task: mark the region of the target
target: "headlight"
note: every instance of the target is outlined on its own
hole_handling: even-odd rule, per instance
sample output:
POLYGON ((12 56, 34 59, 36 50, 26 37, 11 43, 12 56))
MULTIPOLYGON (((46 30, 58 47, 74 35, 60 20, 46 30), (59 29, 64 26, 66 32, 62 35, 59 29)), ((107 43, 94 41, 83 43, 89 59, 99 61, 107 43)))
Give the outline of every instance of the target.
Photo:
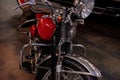
POLYGON ((80 16, 81 14, 81 18, 84 18, 82 19, 86 18, 91 14, 94 7, 94 0, 81 0, 82 6, 80 16))
POLYGON ((91 13, 94 7, 94 0, 75 0, 75 12, 77 15, 78 16, 83 19, 87 18, 91 13))

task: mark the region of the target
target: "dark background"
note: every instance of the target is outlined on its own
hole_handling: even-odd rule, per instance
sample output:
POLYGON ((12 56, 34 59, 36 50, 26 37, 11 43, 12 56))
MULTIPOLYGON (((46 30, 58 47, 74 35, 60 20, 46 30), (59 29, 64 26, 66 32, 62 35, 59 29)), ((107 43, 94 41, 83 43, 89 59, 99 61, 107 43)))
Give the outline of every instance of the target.
MULTIPOLYGON (((83 26, 78 26, 77 29, 77 34, 74 40, 72 41, 75 43, 80 43, 87 47, 87 53, 85 57, 88 60, 94 64, 101 72, 103 76, 104 80, 120 80, 120 27, 119 21, 113 18, 108 17, 104 16, 100 16, 92 14, 89 18, 85 20, 85 25, 83 26)), ((22 46, 26 43, 27 43, 26 36, 23 35, 19 33, 17 33, 16 28, 20 23, 20 20, 22 12, 19 8, 17 11, 12 11, 15 6, 16 8, 17 4, 16 0, 0 0, 0 43, 0 80, 34 80, 35 76, 35 75, 30 74, 20 70, 19 67, 19 52, 22 46)), ((80 55, 81 49, 78 48, 74 51, 80 55)))

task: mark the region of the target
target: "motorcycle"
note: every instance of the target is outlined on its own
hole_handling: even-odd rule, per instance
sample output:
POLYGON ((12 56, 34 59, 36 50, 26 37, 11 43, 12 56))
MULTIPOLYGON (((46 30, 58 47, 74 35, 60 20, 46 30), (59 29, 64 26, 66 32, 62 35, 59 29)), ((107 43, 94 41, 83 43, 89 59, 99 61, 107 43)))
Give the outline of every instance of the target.
POLYGON ((91 63, 87 60, 77 54, 73 54, 73 48, 76 47, 82 47, 85 51, 86 53, 86 49, 83 45, 79 44, 73 44, 72 41, 76 33, 77 24, 79 23, 84 24, 84 19, 88 17, 92 11, 94 7, 94 0, 73 0, 69 1, 65 0, 17 0, 19 5, 15 10, 19 7, 23 10, 24 15, 26 15, 23 20, 23 23, 21 24, 17 27, 17 31, 22 33, 26 35, 29 41, 28 44, 24 45, 20 52, 20 68, 23 70, 36 75, 36 76, 35 80, 101 80, 102 75, 101 74, 97 68, 91 63), (28 15, 27 16, 27 12, 30 12, 30 15, 28 15))

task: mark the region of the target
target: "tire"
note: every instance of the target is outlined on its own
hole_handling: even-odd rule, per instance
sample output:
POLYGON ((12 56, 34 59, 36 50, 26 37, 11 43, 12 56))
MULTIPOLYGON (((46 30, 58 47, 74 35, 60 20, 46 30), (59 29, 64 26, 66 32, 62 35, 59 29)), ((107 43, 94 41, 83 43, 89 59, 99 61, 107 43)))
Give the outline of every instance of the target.
MULTIPOLYGON (((63 61, 62 68, 64 68, 64 70, 68 70, 79 71, 85 71, 83 72, 87 71, 88 73, 87 69, 84 68, 86 67, 84 67, 79 63, 72 59, 68 58, 65 57, 63 61)), ((61 73, 62 75, 61 80, 100 80, 96 78, 96 77, 84 75, 77 74, 71 73, 61 73)), ((40 69, 39 67, 35 80, 52 80, 50 74, 51 74, 51 70, 49 69, 50 70, 44 69, 40 69)), ((40 65, 43 67, 44 66, 45 67, 49 67, 50 69, 50 65, 51 59, 47 60, 44 64, 40 65)))

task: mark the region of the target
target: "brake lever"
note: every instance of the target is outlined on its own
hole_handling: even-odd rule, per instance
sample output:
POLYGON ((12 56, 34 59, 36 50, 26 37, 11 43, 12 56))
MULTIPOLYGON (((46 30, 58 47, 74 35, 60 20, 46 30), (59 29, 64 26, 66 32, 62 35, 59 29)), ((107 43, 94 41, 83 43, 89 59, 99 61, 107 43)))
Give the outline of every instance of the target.
POLYGON ((29 1, 17 6, 18 7, 13 8, 13 12, 14 11, 22 6, 27 5, 35 5, 35 3, 36 5, 35 0, 29 0, 29 1))

